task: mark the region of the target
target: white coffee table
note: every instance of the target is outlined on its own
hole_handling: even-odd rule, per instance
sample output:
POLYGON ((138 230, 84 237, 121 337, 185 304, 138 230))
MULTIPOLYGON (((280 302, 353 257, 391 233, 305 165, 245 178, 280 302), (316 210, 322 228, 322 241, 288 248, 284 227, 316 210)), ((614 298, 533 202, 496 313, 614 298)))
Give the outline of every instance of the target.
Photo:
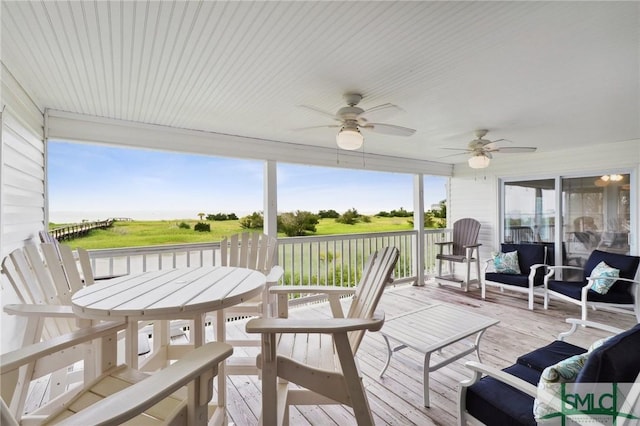
POLYGON ((444 304, 434 304, 386 320, 381 332, 387 344, 388 351, 387 360, 379 376, 382 377, 390 363, 393 353, 405 348, 409 348, 424 354, 424 406, 429 408, 429 373, 449 364, 475 351, 480 362, 479 344, 481 337, 486 329, 500 322, 499 321, 455 306, 444 304), (474 342, 469 342, 469 347, 453 355, 434 365, 430 365, 431 354, 435 351, 439 351, 447 346, 468 338, 476 334, 474 342), (390 340, 396 341, 400 344, 392 348, 390 340))

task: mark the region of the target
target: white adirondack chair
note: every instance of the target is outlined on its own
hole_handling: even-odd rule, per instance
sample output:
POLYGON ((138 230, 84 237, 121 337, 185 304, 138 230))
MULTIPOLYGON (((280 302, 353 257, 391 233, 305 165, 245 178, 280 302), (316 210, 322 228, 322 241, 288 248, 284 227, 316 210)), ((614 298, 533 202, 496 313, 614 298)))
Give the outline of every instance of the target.
MULTIPOLYGON (((274 306, 273 297, 268 293, 269 288, 275 285, 283 274, 283 269, 276 264, 278 254, 277 247, 277 239, 262 233, 253 232, 246 232, 239 234, 235 234, 223 239, 220 244, 221 266, 227 266, 244 267, 264 273, 267 277, 265 288, 261 296, 223 310, 225 318, 252 317, 270 317, 274 306)), ((257 374, 257 369, 254 357, 244 359, 235 355, 227 370, 227 374, 257 374)), ((231 344, 235 347, 260 347, 260 339, 226 339, 226 342, 231 344)), ((223 314, 218 313, 221 319, 223 314)))
POLYGON ((124 423, 137 425, 148 424, 195 425, 222 424, 225 419, 224 411, 208 404, 213 394, 212 381, 217 372, 219 364, 233 353, 231 345, 217 342, 208 343, 191 352, 172 365, 151 375, 123 366, 116 366, 116 332, 125 328, 126 324, 111 322, 81 329, 1 355, 0 360, 0 370, 3 386, 6 378, 28 368, 39 360, 46 359, 49 365, 61 357, 66 359, 65 352, 79 346, 87 345, 93 340, 98 340, 99 344, 91 346, 101 348, 94 353, 86 352, 93 357, 97 357, 102 373, 99 377, 83 386, 63 394, 36 410, 23 416, 8 408, 2 398, 0 412, 0 423, 4 425, 34 424, 87 425, 119 425, 124 423))
MULTIPOLYGON (((54 244, 27 245, 23 248, 14 250, 2 262, 2 269, 20 300, 21 304, 4 306, 5 312, 26 318, 26 325, 21 346, 25 346, 53 338, 77 329, 76 318, 72 311, 70 303, 72 293, 83 286, 77 269, 68 271, 71 280, 67 280, 67 276, 58 253, 65 258, 72 255, 69 247, 60 247, 59 253, 54 244)), ((9 382, 2 384, 2 397, 10 403, 11 408, 17 412, 23 409, 33 371, 41 368, 42 360, 36 360, 32 368, 22 371, 16 386, 9 382)), ((76 347, 66 351, 66 363, 58 366, 59 370, 52 375, 51 396, 62 394, 68 384, 83 379, 82 372, 69 373, 66 367, 83 359, 83 348, 76 347)))
MULTIPOLYGON (((20 346, 26 346, 56 337, 77 330, 79 325, 84 326, 90 322, 78 319, 71 309, 71 296, 85 285, 92 285, 94 281, 90 266, 88 254, 83 250, 79 249, 79 264, 68 246, 55 243, 29 244, 10 253, 2 262, 2 272, 11 284, 21 303, 4 306, 5 313, 26 318, 25 330, 20 346)), ((60 364, 57 370, 52 370, 50 394, 53 398, 64 392, 69 385, 85 380, 94 378, 97 373, 96 367, 85 363, 82 369, 78 365, 71 369, 67 368, 84 359, 82 347, 75 347, 66 351, 65 362, 60 364)), ((42 368, 43 360, 36 360, 32 368, 24 369, 16 382, 3 383, 2 396, 16 412, 23 410, 34 371, 42 368)), ((147 349, 149 341, 143 341, 147 349)))
POLYGON ((365 267, 359 284, 354 288, 283 286, 274 286, 270 291, 278 295, 278 309, 280 317, 287 315, 287 293, 324 293, 328 295, 334 319, 316 320, 279 318, 251 319, 245 329, 250 333, 262 333, 262 352, 257 361, 262 373, 262 425, 288 424, 288 405, 344 404, 352 407, 359 425, 373 425, 373 419, 357 365, 355 355, 366 330, 378 331, 384 323, 384 314, 380 312, 374 313, 385 287, 391 280, 391 276, 399 255, 398 248, 386 247, 370 256, 365 267), (348 314, 344 317, 339 296, 352 293, 353 297, 348 314), (288 383, 278 382, 278 378, 297 384, 300 388, 290 388, 288 383))

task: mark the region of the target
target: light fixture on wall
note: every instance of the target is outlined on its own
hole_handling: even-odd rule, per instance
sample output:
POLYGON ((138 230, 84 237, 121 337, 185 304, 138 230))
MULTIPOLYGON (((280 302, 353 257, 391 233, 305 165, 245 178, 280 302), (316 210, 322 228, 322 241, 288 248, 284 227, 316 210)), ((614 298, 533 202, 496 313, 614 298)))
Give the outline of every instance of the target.
POLYGON ((357 150, 362 146, 364 139, 358 128, 357 123, 345 123, 345 125, 341 128, 336 137, 337 144, 339 148, 346 150, 357 150))
POLYGON ((610 175, 605 175, 601 176, 601 179, 606 182, 610 181, 613 182, 621 181, 623 178, 623 176, 619 174, 612 174, 610 175))
POLYGON ((489 166, 490 162, 490 158, 483 154, 478 154, 480 155, 475 155, 469 158, 468 160, 468 164, 471 168, 478 169, 485 168, 489 166))
POLYGON ((619 174, 612 174, 608 175, 603 175, 601 176, 594 182, 595 186, 600 187, 604 187, 614 182, 621 182, 624 178, 624 176, 619 174))

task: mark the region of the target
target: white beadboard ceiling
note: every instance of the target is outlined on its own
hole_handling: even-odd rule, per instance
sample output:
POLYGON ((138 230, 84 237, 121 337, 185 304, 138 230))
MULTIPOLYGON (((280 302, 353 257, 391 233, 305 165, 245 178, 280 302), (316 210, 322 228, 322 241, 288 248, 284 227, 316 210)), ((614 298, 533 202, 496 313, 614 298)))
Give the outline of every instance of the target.
POLYGON ((41 107, 124 120, 334 148, 336 129, 292 130, 299 127, 330 124, 331 120, 297 105, 306 104, 334 112, 344 105, 342 93, 354 91, 364 94, 363 109, 390 102, 405 110, 384 122, 418 129, 415 135, 407 138, 365 133, 365 152, 451 163, 466 161, 466 156, 441 158, 451 153, 442 147, 464 148, 477 128, 490 128, 489 139, 507 138, 516 146, 536 146, 540 151, 640 139, 640 2, 431 2, 219 1, 2 1, 2 63, 41 107))

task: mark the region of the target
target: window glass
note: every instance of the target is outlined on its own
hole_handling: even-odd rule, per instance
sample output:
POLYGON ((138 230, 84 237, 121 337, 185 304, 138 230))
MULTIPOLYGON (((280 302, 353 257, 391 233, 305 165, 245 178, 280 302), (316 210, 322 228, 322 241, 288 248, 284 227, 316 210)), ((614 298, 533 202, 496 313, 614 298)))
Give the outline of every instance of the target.
POLYGON ((556 208, 555 191, 555 183, 554 179, 507 182, 504 186, 504 217, 503 242, 514 243, 553 242, 554 238, 556 208))
POLYGON ((594 249, 625 254, 629 254, 630 210, 630 174, 612 174, 575 178, 562 178, 563 227, 563 239, 566 244, 566 256, 565 263, 582 267, 590 254, 594 249))

